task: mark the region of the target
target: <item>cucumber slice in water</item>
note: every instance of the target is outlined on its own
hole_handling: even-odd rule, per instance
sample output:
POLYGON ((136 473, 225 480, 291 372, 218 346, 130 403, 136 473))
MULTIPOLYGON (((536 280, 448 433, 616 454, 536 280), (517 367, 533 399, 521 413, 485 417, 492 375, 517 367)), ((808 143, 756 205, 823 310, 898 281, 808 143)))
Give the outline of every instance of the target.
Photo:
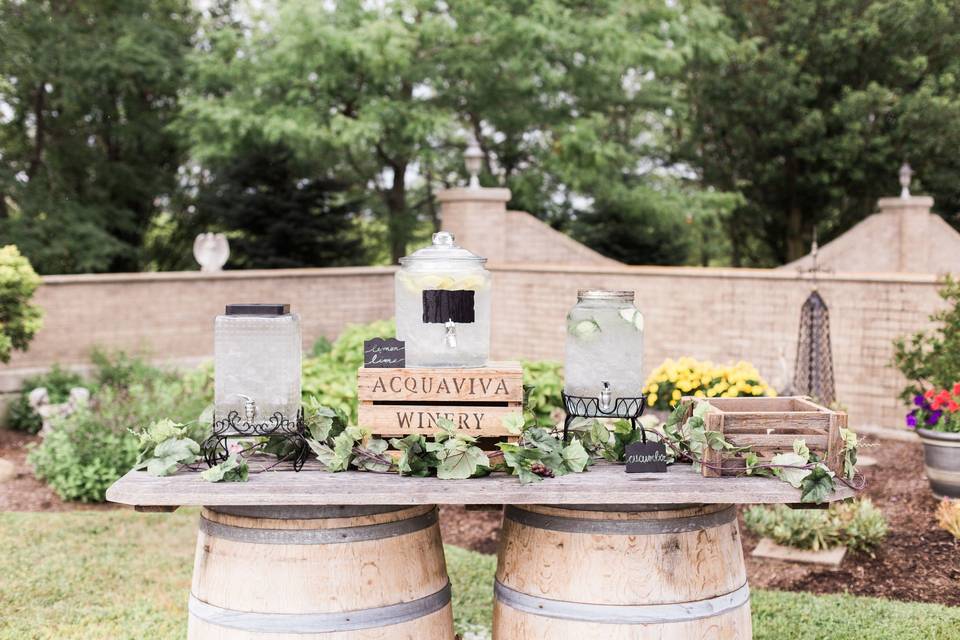
POLYGON ((620 317, 625 321, 633 325, 637 331, 643 331, 644 325, 643 315, 636 309, 631 307, 632 308, 621 309, 619 312, 620 317))
POLYGON ((569 332, 575 337, 582 340, 589 340, 598 336, 601 331, 599 324, 594 319, 585 319, 573 323, 570 327, 569 332))

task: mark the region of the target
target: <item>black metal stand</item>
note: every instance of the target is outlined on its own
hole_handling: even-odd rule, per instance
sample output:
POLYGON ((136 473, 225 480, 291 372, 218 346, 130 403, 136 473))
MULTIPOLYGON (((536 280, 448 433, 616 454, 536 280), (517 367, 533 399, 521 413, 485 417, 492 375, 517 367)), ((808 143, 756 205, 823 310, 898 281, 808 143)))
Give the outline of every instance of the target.
MULTIPOLYGON (((563 441, 567 441, 570 425, 575 417, 616 418, 630 419, 633 431, 637 430, 638 424, 637 419, 642 415, 646 405, 646 396, 617 398, 610 409, 605 411, 600 406, 600 401, 598 397, 570 396, 562 392, 562 398, 566 414, 564 422, 563 441)), ((642 441, 646 442, 645 430, 640 426, 642 441)))
POLYGON ((282 413, 277 412, 264 423, 253 423, 242 420, 238 411, 231 411, 226 417, 219 420, 215 418, 211 435, 202 445, 203 454, 208 466, 214 466, 226 460, 230 455, 229 440, 256 437, 264 437, 277 440, 282 450, 289 452, 281 456, 281 460, 292 460, 294 470, 299 472, 307 458, 309 449, 305 436, 306 431, 303 411, 301 407, 295 421, 288 420, 282 413))

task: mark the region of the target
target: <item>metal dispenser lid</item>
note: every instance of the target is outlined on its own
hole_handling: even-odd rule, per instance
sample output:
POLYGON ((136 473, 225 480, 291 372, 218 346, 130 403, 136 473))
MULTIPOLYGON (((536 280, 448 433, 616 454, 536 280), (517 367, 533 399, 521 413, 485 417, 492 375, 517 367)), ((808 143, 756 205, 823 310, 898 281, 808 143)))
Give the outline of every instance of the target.
POLYGON ((268 303, 239 303, 237 304, 227 304, 225 310, 225 314, 229 316, 277 316, 288 315, 290 312, 290 304, 268 303))
POLYGON ((455 244, 453 235, 445 230, 432 234, 432 245, 419 249, 410 255, 400 259, 402 265, 420 261, 452 261, 471 262, 482 264, 486 262, 486 258, 481 257, 455 244))

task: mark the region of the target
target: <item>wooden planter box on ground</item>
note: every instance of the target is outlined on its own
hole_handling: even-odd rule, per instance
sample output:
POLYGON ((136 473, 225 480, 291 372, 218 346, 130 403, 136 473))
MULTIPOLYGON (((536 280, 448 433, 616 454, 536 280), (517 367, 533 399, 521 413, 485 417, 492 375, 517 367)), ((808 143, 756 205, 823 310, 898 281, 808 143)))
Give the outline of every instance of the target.
MULTIPOLYGON (((721 432, 727 441, 738 447, 750 447, 764 463, 778 453, 792 451, 794 439, 803 439, 810 450, 818 455, 834 473, 841 475, 843 471, 843 441, 839 430, 847 427, 847 413, 830 410, 803 397, 688 398, 683 400, 711 405, 705 417, 707 430, 721 432)), ((744 469, 744 463, 741 455, 708 450, 704 454, 703 476, 736 475, 744 469)), ((691 402, 689 411, 694 410, 691 402)))
POLYGON ((513 435, 503 425, 503 417, 522 413, 523 395, 523 369, 518 362, 502 362, 479 368, 360 368, 358 372, 359 424, 382 436, 402 436, 414 433, 429 435, 437 432, 439 418, 449 418, 459 430, 476 437, 500 437, 513 435))
POLYGON ((846 554, 847 548, 842 546, 816 551, 794 548, 778 544, 767 538, 763 538, 754 549, 751 555, 755 557, 766 558, 794 562, 816 564, 838 568, 846 554))

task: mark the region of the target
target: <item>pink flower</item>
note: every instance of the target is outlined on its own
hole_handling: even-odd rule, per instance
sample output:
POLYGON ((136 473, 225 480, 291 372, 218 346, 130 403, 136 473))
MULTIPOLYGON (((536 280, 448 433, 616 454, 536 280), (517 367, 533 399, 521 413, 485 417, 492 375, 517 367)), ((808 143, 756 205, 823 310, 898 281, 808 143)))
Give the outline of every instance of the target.
POLYGON ((960 382, 958 382, 953 385, 952 391, 952 395, 956 396, 960 396, 960 382))
POLYGON ((239 454, 243 452, 244 448, 242 444, 238 442, 233 442, 228 445, 228 451, 231 455, 235 454, 239 454))

